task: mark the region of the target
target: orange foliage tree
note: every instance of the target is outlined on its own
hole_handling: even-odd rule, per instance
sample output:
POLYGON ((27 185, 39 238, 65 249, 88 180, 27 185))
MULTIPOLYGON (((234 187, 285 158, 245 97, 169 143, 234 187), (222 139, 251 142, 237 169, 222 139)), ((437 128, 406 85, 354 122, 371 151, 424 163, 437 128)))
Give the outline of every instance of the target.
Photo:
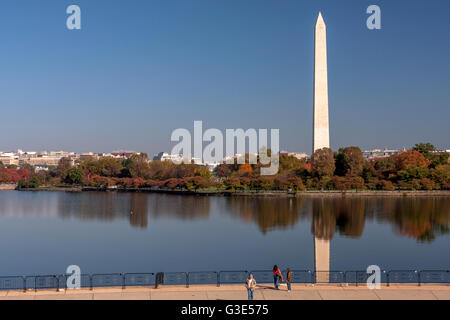
POLYGON ((403 152, 394 156, 395 161, 397 170, 403 170, 409 167, 428 167, 431 163, 431 161, 425 158, 424 155, 419 152, 415 150, 409 150, 405 152, 403 152))

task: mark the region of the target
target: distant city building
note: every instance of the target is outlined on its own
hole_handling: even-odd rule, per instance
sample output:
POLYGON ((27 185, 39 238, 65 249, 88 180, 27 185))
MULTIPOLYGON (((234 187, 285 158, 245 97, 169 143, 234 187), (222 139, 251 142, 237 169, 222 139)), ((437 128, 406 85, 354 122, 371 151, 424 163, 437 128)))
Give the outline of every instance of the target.
POLYGON ((161 152, 157 154, 153 157, 154 162, 155 161, 171 161, 175 163, 182 163, 180 162, 189 163, 205 166, 211 171, 213 171, 216 167, 220 165, 222 163, 216 162, 204 162, 199 158, 184 158, 182 154, 170 154, 166 152, 161 152))
POLYGON ((57 166, 61 158, 62 157, 56 157, 44 156, 42 157, 33 157, 26 159, 21 159, 20 161, 20 165, 27 164, 29 164, 33 166, 57 166))
POLYGON ((49 169, 49 167, 47 166, 35 166, 35 171, 39 172, 40 171, 48 171, 49 169))
POLYGON ((18 166, 19 164, 19 160, 13 156, 9 156, 8 153, 4 153, 0 154, 0 161, 6 166, 10 165, 14 165, 18 166))
POLYGON ((178 163, 182 161, 183 159, 183 155, 181 154, 170 154, 166 152, 160 152, 153 157, 153 160, 166 161, 172 161, 178 163))
POLYGON ((110 155, 117 158, 125 158, 127 159, 136 154, 138 153, 134 151, 118 150, 116 151, 112 151, 110 155))
POLYGON ((97 159, 99 158, 98 154, 91 152, 84 152, 80 154, 80 159, 97 159))
POLYGON ((296 158, 300 160, 307 158, 309 156, 305 153, 291 152, 286 151, 282 151, 278 153, 280 154, 279 155, 291 156, 296 158))
POLYGON ((389 157, 396 154, 406 151, 405 147, 404 149, 400 150, 384 149, 385 150, 377 149, 367 150, 363 152, 364 158, 367 160, 371 160, 380 158, 384 158, 389 157))
POLYGON ((209 162, 203 164, 211 171, 211 172, 220 165, 222 164, 218 162, 214 162, 208 163, 209 162))

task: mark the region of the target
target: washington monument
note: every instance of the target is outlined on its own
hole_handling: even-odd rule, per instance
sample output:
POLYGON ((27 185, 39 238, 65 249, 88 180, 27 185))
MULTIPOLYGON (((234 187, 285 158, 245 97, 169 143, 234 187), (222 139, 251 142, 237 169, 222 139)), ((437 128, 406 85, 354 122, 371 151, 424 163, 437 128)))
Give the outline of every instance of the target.
MULTIPOLYGON (((330 147, 329 138, 328 92, 327 61, 326 25, 320 12, 315 27, 315 45, 314 78, 314 116, 313 123, 313 153, 318 149, 330 147)), ((330 241, 316 236, 317 232, 315 231, 314 245, 315 263, 315 271, 323 271, 316 274, 316 282, 329 282, 330 258, 330 241)))
POLYGON ((326 25, 320 12, 315 27, 315 45, 314 78, 314 99, 313 148, 313 153, 317 150, 325 147, 329 148, 330 145, 329 140, 329 127, 328 104, 328 89, 327 66, 327 54, 326 31, 326 25))

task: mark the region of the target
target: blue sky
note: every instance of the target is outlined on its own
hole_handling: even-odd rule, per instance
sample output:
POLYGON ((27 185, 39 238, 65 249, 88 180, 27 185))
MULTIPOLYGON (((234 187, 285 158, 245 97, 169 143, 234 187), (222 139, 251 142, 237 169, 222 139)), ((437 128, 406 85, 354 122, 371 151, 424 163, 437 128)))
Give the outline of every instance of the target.
POLYGON ((1 0, 0 8, 0 151, 22 148, 28 150, 65 150, 106 152, 121 148, 147 152, 170 151, 174 144, 170 142, 171 132, 178 127, 193 130, 193 120, 203 120, 203 128, 280 128, 280 149, 310 152, 312 137, 313 55, 313 31, 318 12, 322 11, 327 27, 331 145, 333 149, 356 144, 364 149, 376 147, 411 147, 414 143, 429 141, 440 147, 450 148, 450 18, 450 2, 446 0, 416 1, 343 0, 339 1, 259 0, 150 0, 82 0, 1 0), (80 5, 82 12, 82 30, 72 32, 66 28, 66 7, 72 4, 80 5), (372 4, 379 4, 382 14, 382 30, 367 30, 365 9, 372 4))

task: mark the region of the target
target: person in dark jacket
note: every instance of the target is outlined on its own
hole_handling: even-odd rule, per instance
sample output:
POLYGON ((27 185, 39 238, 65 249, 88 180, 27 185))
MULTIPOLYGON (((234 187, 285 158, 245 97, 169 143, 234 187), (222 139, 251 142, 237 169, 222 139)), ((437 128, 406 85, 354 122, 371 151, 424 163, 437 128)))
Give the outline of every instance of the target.
POLYGON ((292 291, 291 290, 291 284, 293 275, 292 272, 290 268, 287 268, 286 279, 286 281, 288 292, 292 291))

